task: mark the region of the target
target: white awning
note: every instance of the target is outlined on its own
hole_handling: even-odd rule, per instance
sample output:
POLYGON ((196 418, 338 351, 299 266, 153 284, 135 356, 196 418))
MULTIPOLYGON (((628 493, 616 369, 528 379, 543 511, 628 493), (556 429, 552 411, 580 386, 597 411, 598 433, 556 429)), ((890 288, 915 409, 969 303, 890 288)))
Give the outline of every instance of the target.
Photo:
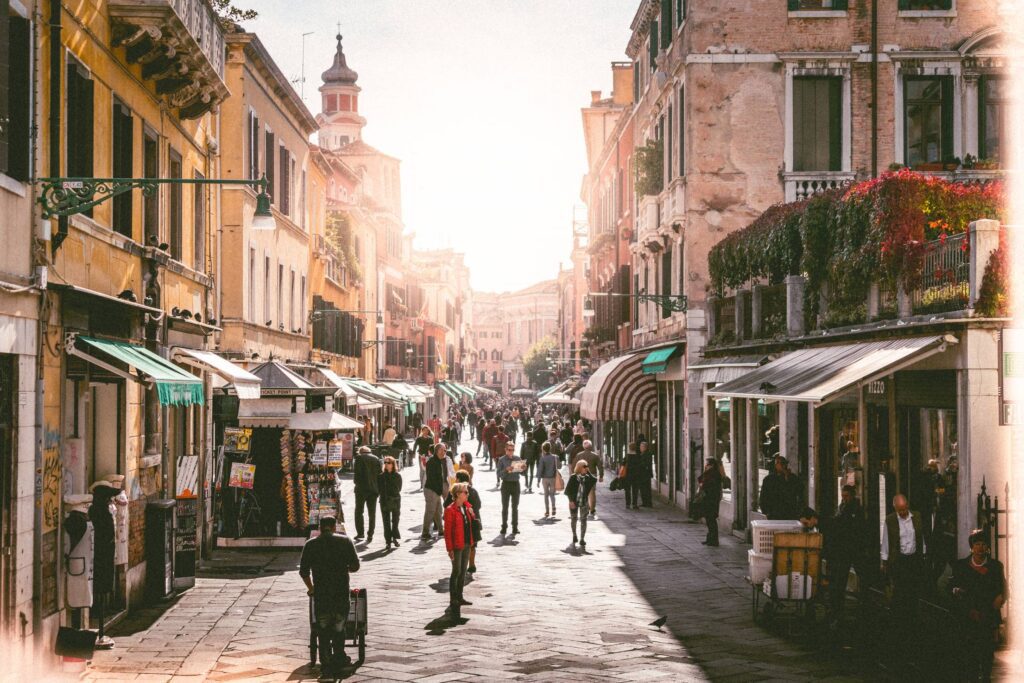
POLYGON ((768 358, 763 355, 714 358, 706 358, 698 363, 689 365, 687 369, 689 381, 696 384, 719 384, 739 378, 762 365, 768 358))
POLYGON ((394 392, 398 393, 413 403, 425 403, 426 397, 423 393, 419 391, 407 384, 400 382, 381 382, 380 384, 394 392))
POLYGON ((317 367, 316 369, 330 385, 336 387, 338 391, 335 396, 344 395, 346 405, 355 405, 358 394, 348 384, 348 383, 333 371, 327 368, 317 367))
POLYGON ((357 406, 359 410, 372 410, 382 408, 382 404, 365 398, 362 396, 357 396, 357 406))
POLYGON ((827 403, 854 386, 861 386, 914 364, 932 355, 944 352, 948 345, 957 343, 957 339, 950 335, 895 339, 843 345, 806 348, 791 352, 738 378, 708 390, 708 396, 808 402, 817 405, 827 403))
POLYGON ((289 423, 290 429, 313 431, 354 431, 364 428, 362 423, 344 414, 333 412, 297 413, 292 415, 289 423))
POLYGON ((642 374, 642 362, 648 354, 642 351, 622 355, 601 365, 589 379, 579 395, 581 401, 580 412, 582 417, 592 420, 648 421, 656 418, 658 401, 656 380, 653 374, 642 374))
POLYGON ((539 399, 537 403, 544 404, 560 404, 578 406, 580 405, 580 400, 572 397, 566 393, 561 391, 555 391, 547 394, 539 399))
POLYGON ((213 352, 180 347, 176 347, 172 353, 172 358, 176 361, 214 374, 222 378, 232 386, 239 399, 260 399, 260 389, 261 381, 258 377, 239 366, 213 352))

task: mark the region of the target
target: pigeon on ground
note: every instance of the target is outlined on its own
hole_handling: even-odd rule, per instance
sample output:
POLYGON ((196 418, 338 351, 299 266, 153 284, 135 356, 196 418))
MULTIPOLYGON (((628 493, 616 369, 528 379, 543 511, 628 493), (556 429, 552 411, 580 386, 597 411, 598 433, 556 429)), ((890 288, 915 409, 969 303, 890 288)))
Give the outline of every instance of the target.
POLYGON ((666 624, 667 620, 667 616, 662 616, 657 619, 648 625, 653 626, 660 628, 666 624))

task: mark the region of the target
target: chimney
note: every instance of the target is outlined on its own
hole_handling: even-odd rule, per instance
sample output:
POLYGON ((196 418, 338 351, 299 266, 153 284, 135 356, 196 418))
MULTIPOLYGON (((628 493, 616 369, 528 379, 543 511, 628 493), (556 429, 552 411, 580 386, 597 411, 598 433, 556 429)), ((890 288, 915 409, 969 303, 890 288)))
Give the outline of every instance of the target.
POLYGON ((596 105, 600 101, 601 97, 601 90, 592 90, 591 93, 591 104, 596 105))

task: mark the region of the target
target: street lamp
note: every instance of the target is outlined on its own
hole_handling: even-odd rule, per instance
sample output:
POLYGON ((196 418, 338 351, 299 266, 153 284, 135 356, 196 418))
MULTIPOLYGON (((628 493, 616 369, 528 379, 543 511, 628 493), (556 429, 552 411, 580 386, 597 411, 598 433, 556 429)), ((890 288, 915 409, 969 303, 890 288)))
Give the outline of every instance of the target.
POLYGON ((152 196, 161 185, 249 185, 258 188, 256 208, 251 226, 254 231, 269 231, 277 229, 271 209, 270 197, 267 191, 269 183, 265 175, 258 179, 157 178, 38 178, 33 181, 41 186, 39 201, 44 219, 56 216, 65 217, 81 213, 111 198, 139 188, 145 196, 152 196))
POLYGON ((614 292, 591 292, 584 300, 582 313, 585 318, 593 318, 596 314, 592 297, 627 297, 636 299, 643 302, 652 302, 661 306, 666 310, 672 312, 685 312, 689 303, 686 295, 649 294, 645 292, 640 292, 635 294, 614 292))

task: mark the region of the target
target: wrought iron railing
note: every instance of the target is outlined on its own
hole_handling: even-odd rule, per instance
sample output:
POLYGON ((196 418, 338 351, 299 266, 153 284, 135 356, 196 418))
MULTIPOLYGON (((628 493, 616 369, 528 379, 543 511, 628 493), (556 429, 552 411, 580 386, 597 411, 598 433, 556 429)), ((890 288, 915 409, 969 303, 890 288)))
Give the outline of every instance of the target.
POLYGON ((915 314, 921 314, 962 310, 967 308, 969 295, 969 282, 970 260, 968 234, 965 232, 929 242, 924 258, 923 271, 919 286, 912 292, 912 309, 915 314))

